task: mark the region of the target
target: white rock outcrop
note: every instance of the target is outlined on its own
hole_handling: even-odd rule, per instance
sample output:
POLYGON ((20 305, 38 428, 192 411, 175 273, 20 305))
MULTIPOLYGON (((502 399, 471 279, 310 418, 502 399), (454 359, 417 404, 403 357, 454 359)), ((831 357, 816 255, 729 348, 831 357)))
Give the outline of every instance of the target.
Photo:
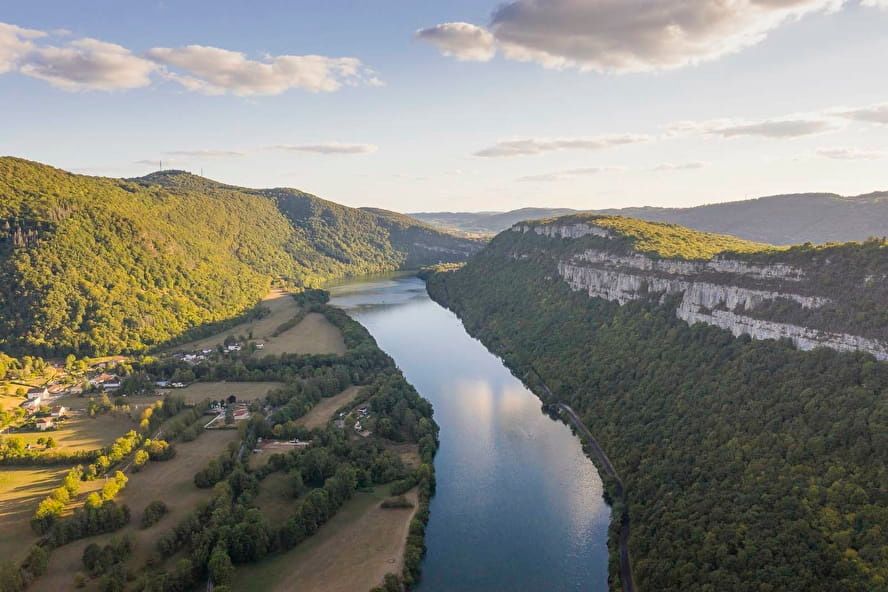
MULTIPOLYGON (((650 257, 642 254, 621 255, 598 249, 588 249, 558 264, 558 274, 572 289, 622 304, 642 298, 657 298, 662 301, 669 296, 681 296, 675 315, 691 324, 700 322, 726 329, 736 336, 745 334, 755 339, 790 339, 801 350, 826 347, 841 351, 862 351, 870 353, 880 360, 888 360, 888 344, 874 339, 842 333, 830 332, 788 323, 757 319, 746 313, 765 303, 782 299, 796 302, 804 309, 816 309, 831 301, 827 298, 799 293, 789 286, 806 278, 803 270, 784 264, 761 265, 719 256, 709 261, 691 261, 650 257)), ((585 223, 535 225, 519 224, 512 228, 517 232, 534 232, 543 236, 574 239, 590 235, 608 238, 614 236, 606 229, 585 223)))

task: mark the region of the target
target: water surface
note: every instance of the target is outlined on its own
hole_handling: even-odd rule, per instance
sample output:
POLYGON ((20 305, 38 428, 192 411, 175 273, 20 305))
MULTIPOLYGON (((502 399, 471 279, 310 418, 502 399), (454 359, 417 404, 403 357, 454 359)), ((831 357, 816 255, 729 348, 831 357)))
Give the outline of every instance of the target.
POLYGON ((524 387, 492 353, 466 333, 457 317, 428 298, 421 279, 394 276, 348 282, 331 288, 332 302, 364 325, 422 395, 433 403, 441 444, 435 460, 437 485, 426 535, 427 552, 418 589, 423 592, 607 590, 607 530, 611 512, 602 497, 602 484, 592 463, 584 456, 579 441, 566 426, 543 415, 539 399, 524 387))

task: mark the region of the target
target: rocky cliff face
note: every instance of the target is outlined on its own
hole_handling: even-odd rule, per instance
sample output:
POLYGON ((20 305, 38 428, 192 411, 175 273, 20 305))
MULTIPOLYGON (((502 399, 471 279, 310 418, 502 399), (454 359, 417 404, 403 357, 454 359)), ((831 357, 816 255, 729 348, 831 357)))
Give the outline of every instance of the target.
MULTIPOLYGON (((806 310, 815 310, 832 303, 831 299, 817 293, 816 287, 806 280, 806 270, 783 263, 758 264, 721 255, 709 260, 664 259, 640 253, 622 253, 603 248, 579 248, 561 252, 556 262, 559 276, 575 290, 621 304, 640 299, 655 299, 662 302, 671 297, 679 298, 676 315, 690 324, 701 322, 728 330, 736 336, 746 334, 755 339, 790 339, 801 350, 827 347, 841 351, 863 351, 871 353, 879 360, 888 360, 888 343, 875 339, 769 319, 756 318, 755 310, 765 305, 785 303, 806 310)), ((611 230, 584 223, 523 223, 513 227, 512 231, 572 241, 590 236, 606 239, 616 238, 611 230)))

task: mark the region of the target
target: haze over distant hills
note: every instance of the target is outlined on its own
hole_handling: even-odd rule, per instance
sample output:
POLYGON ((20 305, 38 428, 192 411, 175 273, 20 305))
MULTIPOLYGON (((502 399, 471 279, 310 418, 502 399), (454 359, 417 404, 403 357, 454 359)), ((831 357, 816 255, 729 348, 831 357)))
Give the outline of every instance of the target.
MULTIPOLYGON (((786 244, 858 241, 888 233, 888 192, 876 192, 870 194, 848 197, 827 193, 793 194, 685 208, 636 207, 619 209, 594 210, 594 213, 620 215, 648 220, 674 223, 704 231, 731 234, 746 239, 780 245, 786 244)), ((578 211, 562 208, 525 208, 508 212, 449 213, 415 213, 410 215, 420 220, 440 226, 470 232, 499 232, 522 220, 545 218, 566 215, 578 211)))

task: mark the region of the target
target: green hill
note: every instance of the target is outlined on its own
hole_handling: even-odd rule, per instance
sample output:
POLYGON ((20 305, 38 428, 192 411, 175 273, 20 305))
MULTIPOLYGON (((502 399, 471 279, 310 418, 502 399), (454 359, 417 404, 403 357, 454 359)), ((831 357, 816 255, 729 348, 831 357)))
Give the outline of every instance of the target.
POLYGON ((236 317, 256 303, 273 285, 314 286, 330 278, 461 260, 476 250, 479 244, 437 230, 408 218, 347 208, 292 189, 253 190, 225 185, 179 171, 166 171, 135 179, 114 179, 83 176, 16 158, 0 157, 0 350, 49 354, 71 351, 97 354, 142 350, 174 338, 195 327, 236 317))

